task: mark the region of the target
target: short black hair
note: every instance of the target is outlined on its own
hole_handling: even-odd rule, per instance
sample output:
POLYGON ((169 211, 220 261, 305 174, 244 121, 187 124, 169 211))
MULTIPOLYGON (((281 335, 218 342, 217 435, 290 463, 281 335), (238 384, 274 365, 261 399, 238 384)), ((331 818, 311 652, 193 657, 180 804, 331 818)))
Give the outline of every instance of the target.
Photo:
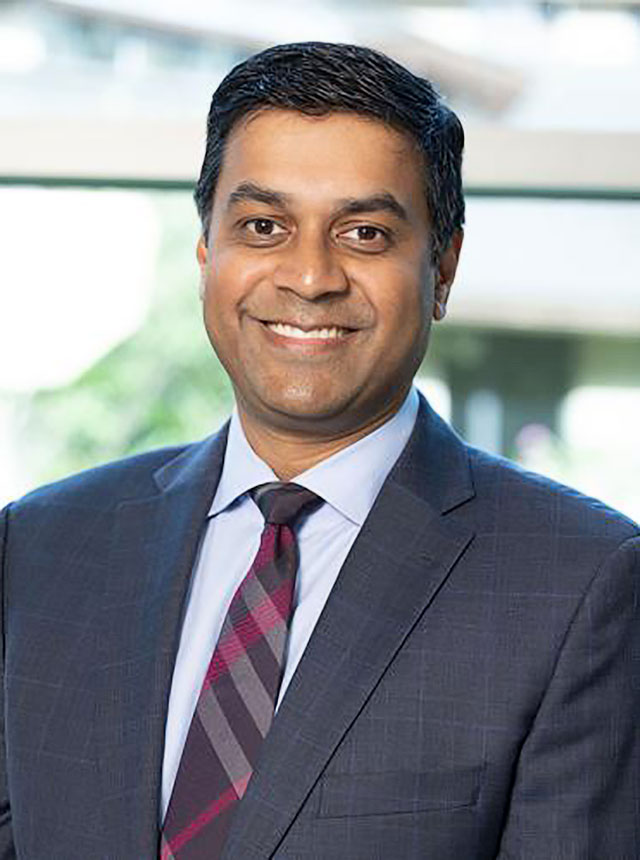
POLYGON ((418 76, 379 51, 356 45, 319 42, 304 42, 274 46, 252 56, 232 69, 214 92, 208 117, 206 150, 194 197, 205 238, 209 231, 213 199, 222 164, 227 138, 237 122, 245 116, 268 108, 291 110, 312 116, 343 112, 374 118, 413 138, 423 156, 425 167, 425 191, 434 234, 434 254, 439 254, 449 243, 453 234, 464 224, 464 202, 461 173, 464 132, 458 117, 447 107, 431 82, 418 76))

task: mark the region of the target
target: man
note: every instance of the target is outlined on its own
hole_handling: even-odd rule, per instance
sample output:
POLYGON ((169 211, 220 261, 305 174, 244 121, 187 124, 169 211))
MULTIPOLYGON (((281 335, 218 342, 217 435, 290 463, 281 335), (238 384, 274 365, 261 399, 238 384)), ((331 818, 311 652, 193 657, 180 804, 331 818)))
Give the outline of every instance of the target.
POLYGON ((27 860, 141 860, 145 858, 431 858, 435 860, 629 860, 640 856, 640 677, 640 538, 637 526, 596 502, 465 445, 411 388, 434 320, 444 316, 462 241, 461 126, 429 85, 379 53, 351 46, 310 43, 272 48, 233 69, 213 96, 205 158, 195 197, 204 227, 197 247, 205 322, 210 339, 234 386, 237 408, 229 425, 204 442, 111 464, 32 493, 3 512, 5 759, 1 796, 0 857, 27 860))

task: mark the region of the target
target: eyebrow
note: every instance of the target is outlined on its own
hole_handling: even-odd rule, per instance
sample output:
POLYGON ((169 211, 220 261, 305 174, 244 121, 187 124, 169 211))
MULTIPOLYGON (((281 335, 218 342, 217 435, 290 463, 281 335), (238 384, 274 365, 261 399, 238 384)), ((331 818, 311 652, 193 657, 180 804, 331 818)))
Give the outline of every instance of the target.
MULTIPOLYGON (((399 219, 406 222, 409 218, 405 208, 391 192, 384 191, 362 198, 346 198, 338 201, 339 205, 336 217, 361 214, 372 212, 386 211, 394 215, 399 219)), ((230 193, 227 203, 227 208, 248 201, 257 202, 284 209, 291 201, 291 196, 285 193, 264 187, 252 182, 242 182, 230 193)))
POLYGON ((239 184, 229 196, 227 203, 227 208, 242 202, 249 201, 258 202, 277 207, 285 208, 286 204, 290 202, 290 196, 284 193, 260 186, 252 182, 244 182, 239 184))
POLYGON ((389 192, 380 192, 364 198, 351 198, 340 201, 339 215, 363 214, 368 212, 385 211, 394 215, 399 219, 403 221, 408 221, 408 215, 404 206, 389 192))

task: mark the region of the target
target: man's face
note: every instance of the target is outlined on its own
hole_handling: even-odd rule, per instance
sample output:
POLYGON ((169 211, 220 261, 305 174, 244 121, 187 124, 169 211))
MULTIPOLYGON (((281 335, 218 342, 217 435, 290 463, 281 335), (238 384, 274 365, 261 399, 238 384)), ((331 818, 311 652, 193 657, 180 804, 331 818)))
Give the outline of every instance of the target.
POLYGON ((293 111, 267 110, 240 122, 229 137, 214 200, 208 242, 198 242, 205 324, 210 340, 232 381, 240 411, 262 426, 330 436, 359 431, 395 409, 404 397, 426 350, 435 297, 444 305, 454 273, 459 243, 442 255, 439 265, 434 265, 429 213, 425 201, 421 158, 411 143, 401 134, 376 121, 345 113, 311 118, 293 111))

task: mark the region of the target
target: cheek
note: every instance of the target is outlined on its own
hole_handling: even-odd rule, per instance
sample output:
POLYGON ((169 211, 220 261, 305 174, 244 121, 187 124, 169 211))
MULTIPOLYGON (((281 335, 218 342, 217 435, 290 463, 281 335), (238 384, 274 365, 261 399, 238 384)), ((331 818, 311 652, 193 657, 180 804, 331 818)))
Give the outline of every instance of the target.
POLYGON ((378 318, 387 337, 393 339, 394 335, 399 339, 400 344, 420 335, 430 318, 430 311, 432 303, 431 291, 427 276, 424 282, 419 280, 414 269, 407 267, 407 271, 400 270, 393 272, 394 276, 378 282, 386 284, 384 290, 379 291, 376 302, 378 318))
POLYGON ((221 243, 219 247, 215 245, 211 260, 211 273, 218 280, 226 281, 231 277, 235 281, 241 280, 251 281, 258 277, 263 276, 265 271, 269 269, 270 261, 263 253, 250 250, 243 246, 229 243, 221 243))
POLYGON ((238 323, 238 317, 235 311, 236 303, 236 298, 230 286, 234 283, 233 279, 227 281, 220 276, 220 272, 217 268, 215 271, 209 270, 204 287, 203 316, 206 329, 210 342, 222 360, 223 355, 233 352, 232 344, 237 338, 236 331, 238 323))
POLYGON ((211 324, 227 319, 232 315, 237 315, 236 311, 243 298, 243 285, 246 275, 246 270, 241 266, 236 258, 228 253, 219 254, 215 252, 206 273, 205 284, 205 317, 211 324))

